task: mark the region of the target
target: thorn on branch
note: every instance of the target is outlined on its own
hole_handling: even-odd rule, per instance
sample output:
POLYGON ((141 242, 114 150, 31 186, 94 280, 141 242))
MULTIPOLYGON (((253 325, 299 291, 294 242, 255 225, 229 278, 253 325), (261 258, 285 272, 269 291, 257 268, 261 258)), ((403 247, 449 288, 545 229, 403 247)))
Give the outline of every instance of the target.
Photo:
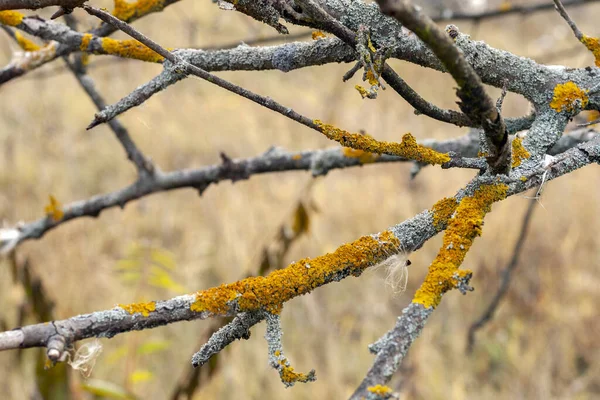
POLYGON ((61 6, 51 17, 50 19, 53 20, 65 15, 71 14, 73 12, 73 8, 69 8, 67 7, 61 6))
POLYGON ((237 181, 249 179, 251 174, 243 166, 233 160, 223 152, 220 152, 220 156, 222 160, 221 169, 221 176, 226 177, 235 183, 237 181))

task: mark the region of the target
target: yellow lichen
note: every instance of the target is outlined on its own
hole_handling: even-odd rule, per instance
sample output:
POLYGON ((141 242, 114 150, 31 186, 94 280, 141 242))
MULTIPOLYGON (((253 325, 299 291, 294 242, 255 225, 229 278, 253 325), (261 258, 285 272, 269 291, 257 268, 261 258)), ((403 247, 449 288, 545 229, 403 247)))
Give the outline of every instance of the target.
POLYGON ((442 229, 448 222, 452 216, 458 206, 458 204, 454 198, 444 198, 434 204, 432 208, 433 218, 433 224, 436 229, 442 229))
POLYGON ((26 51, 36 51, 40 49, 41 48, 39 45, 23 36, 20 32, 15 32, 15 38, 17 42, 22 49, 26 51))
POLYGON ((9 26, 15 26, 19 25, 22 21, 24 17, 25 16, 21 13, 16 11, 0 11, 0 24, 6 25, 9 26))
POLYGON ((377 51, 377 50, 373 44, 371 40, 370 33, 367 37, 367 44, 369 49, 372 53, 376 53, 377 51))
POLYGON ((513 140, 512 145, 512 165, 511 163, 512 168, 518 167, 524 159, 530 158, 530 154, 525 148, 522 143, 522 139, 518 137, 513 140))
POLYGON ((108 54, 115 55, 126 58, 130 58, 152 62, 161 62, 165 59, 154 51, 136 40, 117 40, 109 38, 102 38, 102 49, 108 54))
POLYGON ((308 374, 298 373, 294 372, 294 368, 290 366, 285 358, 279 361, 281 366, 280 375, 282 382, 289 384, 297 382, 305 383, 311 380, 308 374))
POLYGON ((333 125, 325 124, 319 120, 314 120, 314 122, 323 134, 330 139, 338 142, 344 146, 358 150, 362 150, 371 153, 393 155, 428 164, 443 164, 450 161, 450 156, 445 153, 440 153, 426 147, 417 144, 416 140, 412 135, 408 133, 403 136, 401 143, 381 141, 376 140, 368 136, 356 133, 351 133, 335 127, 333 125))
POLYGON ((317 40, 319 39, 326 38, 326 35, 321 31, 313 31, 311 35, 313 40, 317 40))
POLYGON ((368 70, 366 74, 366 78, 369 83, 372 86, 378 86, 379 84, 379 83, 373 72, 370 70, 368 70))
POLYGON ((505 0, 500 4, 499 9, 502 12, 506 12, 512 9, 512 3, 509 1, 505 0))
POLYGON ((91 40, 92 40, 93 36, 92 34, 87 33, 83 35, 80 45, 80 50, 82 51, 86 51, 91 40))
POLYGON ((583 35, 581 41, 593 54, 595 58, 595 65, 600 68, 600 38, 585 36, 587 35, 583 35))
POLYGON ((369 92, 363 87, 360 85, 355 85, 355 88, 360 94, 363 99, 369 96, 369 92))
POLYGON ((197 312, 207 312, 223 315, 227 313, 235 300, 240 311, 246 311, 262 309, 272 313, 278 313, 286 301, 309 292, 341 274, 350 274, 358 277, 365 269, 382 261, 396 252, 400 245, 398 240, 391 231, 385 231, 376 236, 364 236, 351 243, 340 246, 335 252, 311 259, 307 258, 294 263, 284 269, 274 271, 265 277, 261 276, 248 278, 240 281, 197 292, 195 301, 191 306, 191 310, 197 312))
POLYGON ((377 395, 382 398, 389 398, 393 392, 392 389, 387 386, 382 385, 378 384, 378 385, 368 387, 367 390, 372 393, 377 395))
POLYGON ((523 182, 526 182, 527 181, 527 177, 523 176, 522 175, 519 179, 523 182))
POLYGON ((53 221, 59 221, 64 217, 64 213, 62 209, 62 205, 60 203, 53 195, 49 195, 49 204, 45 206, 44 210, 47 215, 52 218, 53 221))
POLYGON ((380 155, 371 153, 361 150, 356 150, 345 146, 342 150, 343 155, 348 158, 357 158, 361 164, 365 164, 374 162, 380 155))
POLYGON ((90 55, 88 53, 84 53, 82 54, 81 55, 81 63, 83 66, 87 66, 89 64, 90 60, 90 55))
POLYGON ((114 0, 114 9, 112 13, 115 17, 127 22, 153 12, 162 10, 164 7, 164 0, 138 0, 132 3, 125 0, 114 0))
POLYGON ((587 91, 581 89, 573 82, 570 81, 563 84, 558 84, 554 89, 553 98, 549 106, 557 112, 565 111, 570 112, 574 112, 576 107, 583 108, 587 106, 589 100, 587 95, 587 91))
POLYGON ((119 308, 120 307, 130 314, 141 313, 144 317, 148 317, 150 313, 156 310, 156 305, 154 301, 146 303, 134 303, 126 305, 119 304, 119 308))
POLYGON ((458 270, 475 238, 481 234, 484 216, 490 211, 492 204, 505 198, 509 186, 502 184, 494 184, 492 185, 483 185, 477 189, 472 197, 465 197, 458 206, 454 217, 450 220, 443 239, 443 244, 438 254, 430 266, 427 276, 412 301, 428 307, 437 307, 444 292, 456 287, 457 282, 456 276, 463 278, 468 275, 470 271, 458 270))

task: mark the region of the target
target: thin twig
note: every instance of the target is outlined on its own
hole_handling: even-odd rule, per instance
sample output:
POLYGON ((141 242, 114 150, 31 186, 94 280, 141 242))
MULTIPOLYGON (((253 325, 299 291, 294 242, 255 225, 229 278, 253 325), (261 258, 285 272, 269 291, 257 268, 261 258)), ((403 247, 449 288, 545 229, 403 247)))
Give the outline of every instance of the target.
MULTIPOLYGON (((133 162, 139 174, 152 175, 155 171, 155 167, 149 159, 148 160, 138 148, 125 127, 117 119, 113 119, 107 123, 121 144, 125 151, 129 160, 133 162)), ((100 110, 106 107, 105 101, 95 88, 92 78, 65 57, 64 60, 70 70, 72 71, 78 82, 88 95, 98 110, 100 110)))
MULTIPOLYGON (((95 196, 86 200, 74 202, 63 207, 64 216, 58 222, 51 218, 45 217, 20 226, 18 238, 12 242, 11 248, 17 246, 24 241, 41 238, 47 232, 71 220, 86 217, 98 217, 102 211, 117 206, 123 208, 127 203, 155 193, 183 188, 193 188, 201 193, 212 184, 227 180, 236 181, 246 179, 258 174, 288 171, 311 171, 313 176, 325 175, 331 170, 363 165, 363 161, 357 156, 346 156, 345 149, 336 147, 320 150, 310 150, 299 152, 291 152, 280 149, 272 149, 259 156, 243 159, 229 159, 225 162, 196 169, 180 170, 169 172, 155 170, 153 175, 140 175, 135 182, 116 191, 95 196)), ((444 141, 426 140, 427 147, 440 152, 463 152, 467 155, 466 159, 476 156, 477 142, 472 141, 477 139, 469 136, 444 141)), ((383 155, 370 158, 369 164, 410 161, 404 158, 383 155)), ((571 148, 582 141, 570 141, 571 148)), ((591 135, 584 140, 592 140, 595 136, 591 135)), ((570 139, 572 134, 565 137, 570 139)), ((560 149, 565 151, 566 146, 560 149)))
MULTIPOLYGON (((105 22, 113 25, 151 49, 168 60, 174 65, 175 69, 179 69, 183 72, 192 74, 218 86, 241 96, 313 129, 320 131, 316 124, 310 119, 282 105, 267 97, 259 95, 214 75, 181 59, 158 44, 145 36, 125 22, 120 20, 109 13, 96 8, 85 5, 83 7, 88 13, 97 17, 105 22)), ((108 121, 96 118, 90 124, 87 129, 91 129, 99 124, 108 121)))
POLYGON ((560 0, 554 0, 555 7, 556 9, 564 20, 566 21, 578 40, 582 40, 584 36, 575 23, 570 17, 567 12, 562 3, 560 0))
POLYGON ((519 260, 528 232, 534 209, 537 203, 536 201, 530 201, 524 216, 519 235, 514 247, 511 259, 503 271, 502 276, 501 284, 489 305, 478 320, 471 325, 468 331, 466 352, 471 353, 475 343, 475 336, 476 332, 492 319, 502 299, 508 290, 512 276, 511 275, 519 264, 519 260))
MULTIPOLYGON (((418 112, 440 121, 451 123, 460 127, 465 126, 476 127, 470 119, 465 114, 451 110, 444 110, 426 101, 403 80, 391 67, 384 63, 383 71, 381 71, 381 75, 386 82, 418 112)), ((347 28, 312 0, 299 0, 299 2, 313 18, 318 18, 320 22, 324 24, 325 28, 349 45, 356 49, 358 44, 356 33, 347 28)), ((349 79, 350 75, 357 71, 360 66, 358 64, 344 76, 344 80, 349 79)))

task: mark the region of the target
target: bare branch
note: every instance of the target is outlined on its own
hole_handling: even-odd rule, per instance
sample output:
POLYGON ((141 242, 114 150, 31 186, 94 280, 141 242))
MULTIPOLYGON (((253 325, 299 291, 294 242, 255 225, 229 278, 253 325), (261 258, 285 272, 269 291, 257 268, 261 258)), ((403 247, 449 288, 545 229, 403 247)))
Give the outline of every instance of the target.
POLYGON ((63 7, 67 9, 73 9, 82 5, 86 0, 2 0, 0 3, 0 11, 5 10, 28 9, 33 10, 53 6, 59 6, 63 7))
POLYGON ((265 317, 263 313, 259 312, 250 312, 248 313, 242 313, 238 315, 229 323, 221 328, 211 336, 208 342, 196 353, 192 356, 192 365, 195 367, 200 367, 206 363, 214 355, 218 353, 230 344, 236 340, 250 338, 250 328, 262 321, 265 317))
MULTIPOLYGON (((130 202, 154 193, 183 188, 194 188, 201 193, 212 184, 225 180, 235 181, 249 178, 253 175, 258 174, 298 170, 311 171, 313 176, 325 175, 331 170, 364 165, 365 160, 361 159, 361 155, 337 147, 323 150, 309 150, 296 153, 274 148, 264 154, 252 158, 233 160, 229 163, 218 164, 195 169, 176 171, 165 173, 157 170, 153 176, 141 177, 134 183, 117 191, 95 196, 89 199, 72 203, 63 207, 64 217, 58 221, 46 217, 20 226, 17 237, 11 239, 11 249, 24 241, 40 238, 47 232, 71 220, 84 217, 98 217, 102 211, 116 206, 123 208, 130 202)), ((423 145, 441 153, 454 152, 466 158, 476 157, 479 149, 479 141, 476 133, 444 141, 424 140, 423 145)), ((582 144, 590 141, 600 136, 596 131, 581 129, 561 138, 549 153, 555 155, 582 144)), ((376 157, 369 157, 368 164, 409 161, 403 158, 383 155, 376 157)), ((528 173, 535 175, 535 170, 528 173)))
MULTIPOLYGON (((271 312, 278 310, 284 302, 308 292, 315 288, 352 275, 357 276, 364 270, 382 261, 398 250, 399 243, 408 248, 417 249, 426 241, 446 227, 447 220, 440 218, 434 221, 434 211, 427 210, 375 236, 366 236, 352 243, 340 247, 334 253, 312 259, 306 259, 293 264, 282 270, 271 273, 268 277, 250 278, 236 283, 198 292, 194 295, 184 295, 169 300, 120 306, 112 309, 74 317, 61 321, 27 326, 0 334, 0 350, 46 346, 51 338, 57 335, 69 343, 91 337, 110 337, 123 332, 151 328, 183 320, 202 319, 217 315, 230 316, 261 309, 271 312), (277 283, 283 276, 287 280, 285 285, 277 283)), ((589 164, 600 162, 600 138, 596 137, 591 141, 577 146, 557 156, 551 165, 540 167, 526 177, 503 177, 479 176, 453 199, 457 202, 474 193, 481 185, 502 183, 508 186, 506 195, 510 196, 540 185, 542 179, 549 181, 589 164)), ((392 353, 385 357, 393 357, 392 353)))
POLYGON ((583 34, 579 29, 575 23, 570 17, 567 12, 562 3, 560 0, 554 0, 555 7, 563 19, 567 22, 569 26, 572 30, 578 40, 582 41, 584 35, 583 34))
POLYGON ((402 311, 402 315, 398 318, 395 327, 389 331, 375 343, 369 346, 369 350, 377 356, 372 366, 359 386, 350 398, 352 400, 360 400, 368 397, 368 388, 389 381, 404 359, 410 347, 420 334, 429 317, 433 312, 433 308, 426 308, 422 304, 412 303, 402 311))
MULTIPOLYGON (((150 160, 143 155, 130 136, 127 130, 116 118, 107 123, 121 144, 125 151, 129 160, 133 162, 137 169, 139 175, 152 175, 155 171, 155 167, 150 160)), ((103 98, 97 91, 91 77, 72 63, 65 57, 65 61, 70 70, 72 71, 80 85, 86 92, 98 110, 105 108, 106 104, 103 98)))
MULTIPOLYGON (((433 17, 433 21, 446 21, 467 20, 484 21, 490 19, 494 19, 516 14, 525 16, 529 16, 537 12, 549 10, 553 8, 553 4, 547 1, 538 1, 537 4, 522 3, 520 4, 510 3, 510 7, 503 9, 494 9, 478 13, 460 12, 454 12, 453 10, 447 9, 442 12, 440 16, 433 17)), ((563 2, 565 7, 572 7, 586 5, 598 0, 567 0, 563 2)))

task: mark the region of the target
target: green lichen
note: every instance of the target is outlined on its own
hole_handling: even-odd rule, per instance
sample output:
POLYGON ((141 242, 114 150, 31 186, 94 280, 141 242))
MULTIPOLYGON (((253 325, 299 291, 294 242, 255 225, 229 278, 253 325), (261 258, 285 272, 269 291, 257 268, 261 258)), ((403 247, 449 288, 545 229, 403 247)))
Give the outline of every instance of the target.
POLYGON ((511 165, 513 169, 521 165, 521 162, 526 159, 530 158, 530 154, 523 145, 521 138, 518 137, 513 140, 512 145, 512 161, 511 165))
POLYGON ((148 317, 150 313, 156 310, 156 305, 154 301, 146 303, 134 303, 126 305, 119 304, 119 308, 120 307, 130 314, 141 313, 144 317, 148 317))
POLYGON ((587 91, 581 89, 573 82, 570 81, 563 84, 558 84, 554 89, 553 98, 549 106, 557 112, 574 112, 577 108, 582 109, 586 107, 589 101, 587 91))
POLYGON ((505 198, 509 186, 502 184, 494 184, 492 185, 483 185, 475 191, 473 196, 463 198, 449 223, 444 236, 442 247, 429 268, 427 276, 413 298, 413 302, 421 304, 426 307, 436 307, 439 303, 443 294, 457 285, 457 278, 464 278, 472 272, 465 270, 458 270, 475 238, 481 235, 484 217, 491 209, 492 204, 505 198))
POLYGON ((413 136, 408 133, 403 136, 401 143, 383 141, 379 141, 368 136, 357 133, 351 133, 336 127, 332 125, 326 124, 319 120, 314 120, 314 122, 322 133, 330 139, 338 142, 344 146, 359 150, 377 154, 386 154, 393 155, 420 162, 435 165, 440 165, 450 161, 450 156, 445 153, 441 153, 418 144, 413 136))
POLYGON ((262 309, 275 314, 279 313, 284 302, 301 295, 306 294, 341 274, 349 274, 358 276, 367 268, 380 262, 396 252, 400 244, 392 232, 385 231, 376 236, 365 236, 351 243, 343 245, 334 252, 311 259, 307 258, 294 263, 284 269, 275 271, 265 277, 252 277, 233 283, 197 292, 195 301, 190 309, 195 312, 202 312, 206 311, 218 315, 226 315, 235 301, 240 311, 249 311, 262 309))

